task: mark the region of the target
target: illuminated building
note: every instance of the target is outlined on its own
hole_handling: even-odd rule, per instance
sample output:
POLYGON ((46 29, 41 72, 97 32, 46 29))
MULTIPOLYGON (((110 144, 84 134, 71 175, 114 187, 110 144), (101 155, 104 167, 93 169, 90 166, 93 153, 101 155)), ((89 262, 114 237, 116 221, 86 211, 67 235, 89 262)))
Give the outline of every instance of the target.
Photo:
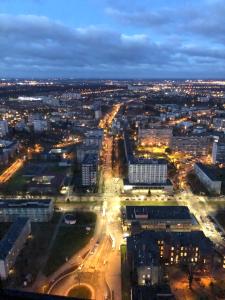
POLYGON ((170 146, 172 135, 172 129, 168 127, 159 125, 150 124, 146 127, 148 128, 138 128, 138 140, 140 144, 152 146, 152 145, 156 145, 158 146, 163 145, 170 146))
POLYGON ((140 158, 135 157, 134 152, 134 148, 132 142, 129 138, 127 134, 124 134, 124 141, 126 160, 127 158, 128 169, 127 182, 124 182, 124 189, 129 189, 138 188, 145 189, 154 188, 158 188, 162 189, 164 188, 170 190, 172 189, 172 184, 168 181, 167 172, 167 160, 164 159, 140 158))
POLYGON ((8 277, 9 273, 15 262, 28 237, 31 232, 31 227, 30 220, 27 218, 18 218, 11 226, 8 231, 4 237, 0 242, 0 275, 1 279, 5 279, 8 277))
POLYGON ((137 158, 128 162, 128 179, 129 183, 133 184, 137 184, 141 183, 146 184, 165 184, 167 180, 167 161, 163 159, 147 159, 137 158))
POLYGON ((127 238, 127 256, 129 264, 131 265, 137 278, 138 285, 153 285, 161 282, 162 268, 166 265, 178 265, 183 263, 195 266, 198 269, 206 269, 210 272, 213 265, 214 249, 213 243, 206 237, 202 231, 181 232, 151 231, 145 231, 127 238))
POLYGON ((90 154, 86 155, 82 163, 82 167, 81 165, 82 171, 82 186, 95 186, 97 182, 98 161, 97 155, 93 154, 90 154))
POLYGON ((190 136, 188 135, 182 136, 178 135, 180 136, 173 136, 172 139, 171 147, 173 151, 178 152, 183 152, 188 153, 194 155, 206 155, 210 152, 212 145, 211 137, 207 135, 194 135, 190 136))

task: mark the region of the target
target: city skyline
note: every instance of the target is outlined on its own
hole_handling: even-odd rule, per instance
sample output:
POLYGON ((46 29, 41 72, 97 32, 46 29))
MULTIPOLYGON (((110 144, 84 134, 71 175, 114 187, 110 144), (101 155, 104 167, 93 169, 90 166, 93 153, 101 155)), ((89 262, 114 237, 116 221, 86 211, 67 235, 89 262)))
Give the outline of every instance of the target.
POLYGON ((2 58, 0 77, 65 78, 148 78, 200 78, 224 78, 224 49, 225 51, 223 20, 225 5, 221 0, 212 1, 208 0, 194 1, 170 1, 169 6, 167 1, 147 1, 141 4, 137 1, 132 1, 132 5, 127 4, 127 1, 94 0, 84 1, 67 1, 66 5, 61 0, 55 1, 50 0, 14 1, 10 0, 0 2, 0 28, 1 38, 0 42, 2 58))

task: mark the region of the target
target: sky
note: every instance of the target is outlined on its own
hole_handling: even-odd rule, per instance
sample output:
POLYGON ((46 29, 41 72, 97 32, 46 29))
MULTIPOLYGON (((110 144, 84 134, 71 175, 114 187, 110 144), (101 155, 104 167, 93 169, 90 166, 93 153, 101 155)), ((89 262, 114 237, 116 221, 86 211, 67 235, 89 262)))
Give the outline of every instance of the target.
POLYGON ((136 79, 145 78, 195 78, 199 79, 210 78, 225 78, 225 0, 0 0, 0 77, 59 78, 132 78, 136 79))

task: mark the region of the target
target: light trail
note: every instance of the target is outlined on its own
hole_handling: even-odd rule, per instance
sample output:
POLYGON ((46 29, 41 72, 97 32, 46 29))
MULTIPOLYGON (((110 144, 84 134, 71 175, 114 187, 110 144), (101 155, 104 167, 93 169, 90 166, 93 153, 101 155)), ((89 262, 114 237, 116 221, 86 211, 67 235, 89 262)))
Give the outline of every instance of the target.
POLYGON ((24 160, 22 159, 17 159, 14 163, 3 172, 0 177, 0 183, 4 183, 8 181, 21 167, 22 169, 23 163, 24 165, 24 160))

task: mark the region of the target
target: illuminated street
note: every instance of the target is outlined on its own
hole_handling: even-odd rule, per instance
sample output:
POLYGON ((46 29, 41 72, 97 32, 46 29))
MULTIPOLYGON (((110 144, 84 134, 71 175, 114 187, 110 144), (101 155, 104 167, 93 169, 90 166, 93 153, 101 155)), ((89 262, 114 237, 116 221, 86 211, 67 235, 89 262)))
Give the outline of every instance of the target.
POLYGON ((17 159, 14 163, 5 170, 0 176, 0 183, 4 183, 8 181, 18 170, 22 168, 24 163, 23 159, 17 159))

